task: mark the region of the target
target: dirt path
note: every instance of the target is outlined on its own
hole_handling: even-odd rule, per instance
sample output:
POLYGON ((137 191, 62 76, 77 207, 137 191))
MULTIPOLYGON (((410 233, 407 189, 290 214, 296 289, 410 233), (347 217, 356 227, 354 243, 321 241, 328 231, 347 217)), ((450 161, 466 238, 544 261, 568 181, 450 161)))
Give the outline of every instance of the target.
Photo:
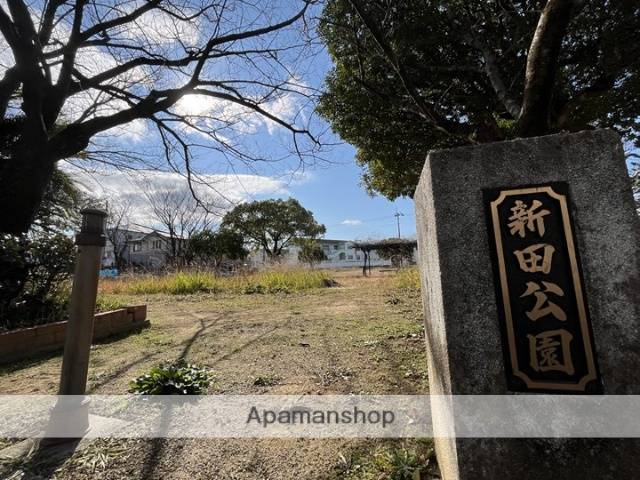
MULTIPOLYGON (((133 303, 148 302, 152 327, 138 334, 97 345, 92 348, 89 376, 90 393, 123 394, 127 392, 128 382, 162 360, 181 358, 205 365, 214 372, 216 380, 208 393, 331 394, 415 394, 427 392, 426 365, 419 307, 415 298, 399 293, 389 275, 363 279, 355 272, 340 272, 337 276, 339 287, 285 295, 255 295, 170 297, 166 296, 132 297, 125 299, 133 303)), ((288 440, 206 440, 105 441, 103 450, 116 452, 108 458, 108 468, 88 472, 78 454, 65 462, 56 474, 58 478, 143 478, 316 479, 340 476, 354 453, 373 449, 379 442, 292 439, 288 440)), ((48 358, 27 362, 0 370, 0 393, 55 393, 60 367, 60 354, 48 358)))

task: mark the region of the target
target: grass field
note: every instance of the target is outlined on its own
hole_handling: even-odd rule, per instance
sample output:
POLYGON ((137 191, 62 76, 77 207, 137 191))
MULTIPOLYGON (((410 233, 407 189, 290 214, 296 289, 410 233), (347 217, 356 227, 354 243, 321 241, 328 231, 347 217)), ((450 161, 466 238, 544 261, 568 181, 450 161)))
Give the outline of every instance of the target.
POLYGON ((134 295, 153 294, 184 295, 200 293, 231 293, 242 294, 265 293, 287 293, 298 292, 314 288, 322 288, 330 285, 330 278, 326 272, 303 269, 275 269, 256 273, 223 277, 207 271, 180 272, 159 276, 145 276, 125 277, 121 279, 105 279, 102 283, 100 290, 102 294, 130 294, 134 295))
MULTIPOLYGON (((161 361, 183 358, 210 368, 216 376, 208 394, 422 394, 428 392, 421 309, 413 273, 375 273, 373 277, 363 279, 357 271, 315 272, 312 277, 323 281, 300 281, 299 274, 270 283, 261 276, 260 285, 298 285, 284 289, 268 288, 261 294, 250 294, 237 286, 218 289, 186 289, 200 293, 180 294, 176 278, 159 280, 165 290, 148 278, 135 282, 103 282, 101 295, 107 303, 148 303, 151 327, 139 333, 93 346, 89 374, 89 393, 126 394, 128 382, 161 361), (324 279, 334 278, 338 285, 327 288, 324 279)), ((193 440, 96 440, 91 449, 83 449, 60 464, 51 465, 48 460, 19 467, 44 478, 85 479, 154 478, 199 479, 348 479, 419 478, 398 473, 423 470, 423 479, 428 477, 426 463, 433 462, 430 441, 401 441, 281 439, 243 440, 193 440)), ((60 354, 0 368, 0 393, 56 393, 61 362, 60 354)))

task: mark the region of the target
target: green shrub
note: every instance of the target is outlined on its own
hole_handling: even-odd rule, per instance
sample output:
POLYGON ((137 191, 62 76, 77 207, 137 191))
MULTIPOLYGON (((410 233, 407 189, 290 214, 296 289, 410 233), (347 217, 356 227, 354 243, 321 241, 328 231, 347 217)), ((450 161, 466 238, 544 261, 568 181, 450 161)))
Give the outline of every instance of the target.
POLYGON ((295 242, 300 248, 298 255, 298 260, 309 265, 312 269, 316 263, 319 263, 328 259, 322 247, 315 238, 305 238, 303 239, 299 239, 295 242))
POLYGON ((209 265, 217 269, 225 260, 229 261, 242 260, 248 256, 249 252, 244 247, 244 237, 238 233, 223 229, 221 229, 216 232, 209 230, 205 230, 195 234, 188 241, 186 252, 186 256, 190 261, 200 265, 209 265))
POLYGON ((179 360, 174 362, 164 362, 152 368, 150 372, 139 377, 130 383, 129 392, 146 395, 198 395, 204 392, 209 386, 211 382, 211 376, 207 369, 200 366, 187 363, 183 360, 179 360))
POLYGON ((69 279, 72 273, 75 259, 75 248, 72 240, 65 235, 57 234, 31 233, 33 234, 20 236, 0 235, 0 327, 9 328, 26 327, 65 319, 70 296, 69 279))

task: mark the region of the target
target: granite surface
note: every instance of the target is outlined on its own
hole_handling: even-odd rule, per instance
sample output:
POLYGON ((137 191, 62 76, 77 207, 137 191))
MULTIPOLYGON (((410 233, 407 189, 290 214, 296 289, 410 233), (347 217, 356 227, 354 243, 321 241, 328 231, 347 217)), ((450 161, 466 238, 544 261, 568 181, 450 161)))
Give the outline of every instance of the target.
MULTIPOLYGON (((561 182, 568 182, 577 247, 580 253, 587 301, 593 328, 597 356, 606 394, 640 394, 640 221, 637 216, 621 143, 616 133, 606 130, 572 133, 430 152, 415 195, 421 277, 423 289, 431 394, 507 394, 497 308, 482 194, 482 189, 561 182)), ((496 479, 572 478, 625 479, 637 478, 640 467, 640 442, 627 440, 507 440, 441 439, 436 442, 437 455, 446 480, 487 478, 496 479)), ((434 405, 434 426, 452 427, 450 413, 441 405, 434 405)))

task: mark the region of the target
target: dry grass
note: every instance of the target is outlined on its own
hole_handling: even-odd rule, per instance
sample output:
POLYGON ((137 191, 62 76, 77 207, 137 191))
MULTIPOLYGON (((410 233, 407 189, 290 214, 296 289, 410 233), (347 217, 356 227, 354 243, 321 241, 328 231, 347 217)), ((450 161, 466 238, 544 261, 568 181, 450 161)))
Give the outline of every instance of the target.
POLYGON ((240 293, 244 294, 263 293, 289 293, 324 287, 331 285, 331 280, 327 272, 299 269, 286 270, 279 269, 265 271, 257 273, 227 277, 218 276, 212 272, 204 271, 186 271, 163 275, 150 275, 125 277, 121 279, 106 279, 101 284, 101 293, 120 295, 124 294, 143 295, 155 294, 186 295, 200 293, 240 293))
MULTIPOLYGON (((419 295, 398 287, 396 274, 374 272, 374 276, 363 278, 358 270, 346 271, 316 272, 338 281, 340 288, 307 288, 284 295, 249 295, 232 293, 184 295, 152 294, 102 294, 127 304, 144 302, 148 304, 151 327, 139 333, 95 345, 91 350, 88 391, 92 394, 126 394, 130 381, 162 361, 180 358, 203 365, 212 371, 216 379, 207 392, 212 394, 423 394, 428 392, 425 351, 419 295)), ((211 478, 305 480, 396 478, 399 470, 412 472, 429 466, 429 444, 416 442, 340 439, 163 439, 152 440, 114 440, 107 452, 102 444, 93 452, 80 452, 56 468, 55 478, 79 480, 117 480, 124 478, 207 479, 211 478)), ((57 392, 62 357, 58 354, 0 368, 0 394, 40 394, 57 392)), ((23 467, 30 472, 48 478, 43 467, 31 464, 23 467)), ((115 283, 104 285, 112 291, 115 283)))
POLYGON ((399 270, 399 271, 395 278, 395 284, 399 289, 403 290, 407 290, 419 292, 421 287, 420 286, 420 279, 419 272, 417 267, 413 266, 414 267, 409 267, 399 270))

